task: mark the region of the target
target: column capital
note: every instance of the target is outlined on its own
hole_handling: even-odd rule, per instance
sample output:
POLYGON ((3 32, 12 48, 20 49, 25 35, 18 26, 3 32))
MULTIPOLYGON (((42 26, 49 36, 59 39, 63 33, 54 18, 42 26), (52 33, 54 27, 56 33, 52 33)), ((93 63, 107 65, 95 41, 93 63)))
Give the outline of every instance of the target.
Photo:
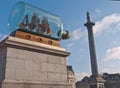
POLYGON ((92 23, 89 15, 89 12, 87 12, 86 16, 87 14, 87 22, 83 25, 86 26, 88 29, 91 28, 96 24, 93 22, 92 23))

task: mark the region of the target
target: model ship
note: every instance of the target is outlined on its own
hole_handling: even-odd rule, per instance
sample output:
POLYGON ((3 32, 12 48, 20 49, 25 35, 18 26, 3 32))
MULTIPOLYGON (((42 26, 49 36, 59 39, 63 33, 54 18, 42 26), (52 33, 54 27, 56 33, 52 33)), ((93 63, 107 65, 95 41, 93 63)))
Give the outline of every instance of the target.
POLYGON ((25 15, 24 21, 20 20, 20 22, 18 26, 20 29, 29 30, 30 31, 34 31, 40 34, 45 34, 43 35, 51 36, 53 32, 49 26, 49 25, 48 21, 46 17, 43 17, 42 21, 40 23, 40 20, 38 16, 39 15, 35 13, 34 12, 32 17, 31 22, 29 22, 28 17, 28 15, 25 15))

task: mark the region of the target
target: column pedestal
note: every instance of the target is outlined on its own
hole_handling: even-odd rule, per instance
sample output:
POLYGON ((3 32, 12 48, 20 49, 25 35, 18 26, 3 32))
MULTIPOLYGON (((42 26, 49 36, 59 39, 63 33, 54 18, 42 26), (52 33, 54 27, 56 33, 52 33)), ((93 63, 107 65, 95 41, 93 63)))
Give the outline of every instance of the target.
POLYGON ((83 81, 78 81, 77 83, 77 87, 75 88, 105 88, 104 85, 104 84, 106 81, 101 77, 100 76, 98 77, 90 76, 92 77, 86 77, 83 79, 81 80, 83 81))
POLYGON ((106 88, 104 86, 105 80, 100 76, 96 77, 92 76, 89 78, 89 88, 106 88))
POLYGON ((67 77, 66 62, 66 57, 71 53, 66 52, 64 48, 57 47, 49 45, 39 43, 31 41, 18 38, 9 36, 9 37, 4 40, 0 43, 0 88, 72 88, 71 84, 68 83, 67 77))

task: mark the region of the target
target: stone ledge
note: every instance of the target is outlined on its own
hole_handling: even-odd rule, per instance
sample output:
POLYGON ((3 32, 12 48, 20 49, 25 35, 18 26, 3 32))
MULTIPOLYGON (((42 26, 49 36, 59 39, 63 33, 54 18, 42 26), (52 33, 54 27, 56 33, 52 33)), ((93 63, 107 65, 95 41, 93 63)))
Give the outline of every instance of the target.
POLYGON ((71 53, 65 51, 65 49, 63 48, 53 46, 39 43, 31 41, 18 38, 10 36, 7 37, 7 38, 0 43, 0 47, 1 47, 5 44, 8 46, 12 47, 16 47, 17 45, 17 48, 23 47, 23 50, 25 48, 32 49, 36 51, 40 51, 48 53, 46 52, 48 52, 52 54, 54 54, 63 56, 67 56, 71 53))
POLYGON ((64 84, 66 85, 62 84, 41 84, 27 83, 2 83, 0 87, 3 88, 72 88, 72 85, 70 84, 64 84))
POLYGON ((5 80, 1 82, 4 83, 18 83, 22 84, 20 83, 27 84, 40 84, 53 85, 72 85, 70 83, 66 82, 48 82, 44 81, 46 82, 42 81, 23 81, 11 80, 5 80))

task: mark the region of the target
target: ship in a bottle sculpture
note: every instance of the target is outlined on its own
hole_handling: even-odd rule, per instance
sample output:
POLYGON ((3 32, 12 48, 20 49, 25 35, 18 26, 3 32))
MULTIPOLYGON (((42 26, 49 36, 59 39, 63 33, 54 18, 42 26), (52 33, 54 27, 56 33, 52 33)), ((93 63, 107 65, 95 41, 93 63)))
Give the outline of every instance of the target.
POLYGON ((41 43, 55 46, 60 47, 60 45, 59 41, 62 39, 67 39, 71 36, 69 36, 69 32, 67 30, 63 30, 63 25, 59 17, 55 15, 43 10, 33 6, 25 3, 21 1, 17 3, 13 8, 10 14, 8 22, 8 26, 11 33, 11 36, 13 36, 24 39, 41 43))

